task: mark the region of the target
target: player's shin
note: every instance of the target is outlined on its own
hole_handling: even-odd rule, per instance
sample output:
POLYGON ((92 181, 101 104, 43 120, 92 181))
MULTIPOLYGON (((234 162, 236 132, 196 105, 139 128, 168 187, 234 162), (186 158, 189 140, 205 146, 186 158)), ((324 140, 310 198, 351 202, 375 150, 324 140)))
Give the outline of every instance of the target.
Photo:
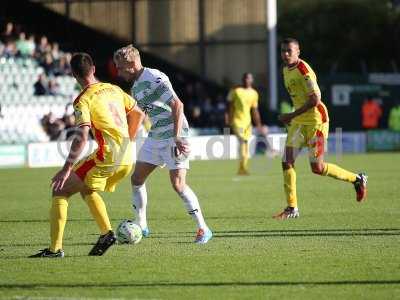
POLYGON ((297 203, 296 182, 296 173, 293 167, 290 168, 283 171, 284 183, 284 189, 288 206, 293 207, 297 207, 297 203))
POLYGON ((244 141, 243 140, 240 144, 240 157, 239 172, 247 172, 248 170, 249 151, 248 146, 248 142, 244 141))
POLYGON ((142 229, 146 229, 148 227, 147 224, 146 212, 147 204, 147 192, 145 184, 141 185, 133 185, 132 188, 132 205, 135 211, 136 215, 136 222, 142 229))
POLYGON ((51 240, 50 251, 56 252, 62 248, 63 235, 67 217, 68 202, 66 197, 59 196, 55 196, 52 200, 52 205, 50 211, 50 230, 51 240))
POLYGON ((325 163, 324 166, 323 173, 321 173, 325 176, 328 176, 336 179, 353 183, 356 181, 357 175, 358 174, 353 173, 342 168, 334 164, 329 163, 325 163))
POLYGON ((192 191, 190 187, 186 185, 182 192, 178 193, 181 198, 183 201, 186 208, 188 212, 196 222, 198 228, 204 230, 208 228, 205 222, 199 203, 198 199, 194 192, 192 191))
POLYGON ((85 200, 89 208, 91 213, 95 220, 100 230, 102 236, 108 233, 112 229, 109 218, 107 212, 105 204, 103 200, 100 195, 96 192, 92 192, 92 193, 85 195, 85 200))

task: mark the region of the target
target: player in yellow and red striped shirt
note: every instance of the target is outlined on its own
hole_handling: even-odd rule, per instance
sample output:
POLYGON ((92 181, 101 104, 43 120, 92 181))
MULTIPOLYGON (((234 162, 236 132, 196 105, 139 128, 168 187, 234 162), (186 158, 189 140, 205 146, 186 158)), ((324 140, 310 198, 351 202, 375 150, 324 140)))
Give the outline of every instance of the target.
POLYGON ((308 147, 309 153, 310 165, 313 173, 353 183, 357 194, 356 201, 361 201, 365 199, 367 191, 366 185, 367 181, 367 176, 361 173, 359 174, 352 173, 333 164, 324 162, 324 155, 329 129, 329 118, 327 109, 321 99, 321 93, 317 83, 317 79, 315 74, 309 65, 303 60, 299 58, 300 53, 300 49, 298 41, 294 39, 288 38, 281 43, 281 56, 285 65, 283 69, 284 84, 292 100, 295 110, 294 112, 280 115, 279 119, 287 126, 288 131, 285 149, 285 154, 283 158, 282 164, 284 179, 284 189, 288 206, 280 213, 274 216, 278 219, 297 218, 299 214, 297 203, 296 182, 296 173, 294 169, 294 163, 297 155, 303 147, 308 147))
POLYGON ((86 202, 100 230, 100 238, 89 254, 100 256, 114 243, 116 239, 111 227, 104 201, 98 192, 102 191, 113 192, 118 182, 130 173, 133 160, 131 146, 131 140, 135 138, 140 125, 144 118, 144 114, 138 107, 135 100, 115 85, 100 82, 94 77, 95 67, 90 56, 85 53, 75 53, 71 60, 72 72, 78 83, 82 86, 83 90, 74 102, 76 123, 80 130, 72 142, 70 152, 63 167, 52 179, 52 205, 50 211, 50 232, 51 240, 50 247, 30 257, 63 257, 62 242, 64 229, 66 221, 69 196, 79 192, 86 202), (91 129, 98 145, 97 150, 87 157, 78 162, 78 158, 83 150, 88 138, 91 129))

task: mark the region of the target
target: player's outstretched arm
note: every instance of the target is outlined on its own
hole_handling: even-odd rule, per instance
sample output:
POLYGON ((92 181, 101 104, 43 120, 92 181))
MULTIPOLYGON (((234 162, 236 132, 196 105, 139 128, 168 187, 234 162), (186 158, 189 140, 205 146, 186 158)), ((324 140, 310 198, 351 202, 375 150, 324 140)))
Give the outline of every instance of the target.
POLYGON ((78 159, 83 150, 88 139, 90 127, 86 125, 79 127, 79 128, 72 142, 69 154, 65 162, 63 167, 52 179, 51 187, 55 191, 61 190, 69 176, 71 171, 74 164, 78 159))
POLYGON ((133 141, 136 137, 139 130, 140 126, 144 120, 145 116, 144 112, 136 105, 127 115, 128 128, 130 140, 133 141))

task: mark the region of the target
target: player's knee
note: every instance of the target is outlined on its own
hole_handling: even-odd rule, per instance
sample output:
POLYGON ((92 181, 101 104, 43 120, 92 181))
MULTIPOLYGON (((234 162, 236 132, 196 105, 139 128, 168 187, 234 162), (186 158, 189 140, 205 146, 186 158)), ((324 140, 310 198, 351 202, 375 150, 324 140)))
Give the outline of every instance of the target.
POLYGON ((314 174, 321 175, 323 174, 324 166, 325 165, 318 163, 320 164, 313 164, 311 165, 311 169, 314 174))
POLYGON ((52 190, 52 197, 66 197, 68 198, 72 195, 68 193, 67 192, 62 190, 57 190, 59 191, 52 190))
POLYGON ((185 182, 181 180, 177 179, 172 182, 172 186, 175 191, 179 194, 183 192, 185 186, 185 182))
POLYGON ((138 174, 134 173, 133 173, 131 177, 131 184, 134 186, 139 186, 144 184, 144 179, 139 176, 138 174))

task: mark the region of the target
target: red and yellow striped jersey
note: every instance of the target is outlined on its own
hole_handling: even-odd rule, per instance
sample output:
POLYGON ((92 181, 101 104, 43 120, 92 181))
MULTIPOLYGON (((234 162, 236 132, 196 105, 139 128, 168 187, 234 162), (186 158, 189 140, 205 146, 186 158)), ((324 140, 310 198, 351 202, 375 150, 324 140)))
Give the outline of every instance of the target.
POLYGON ((78 127, 83 126, 90 126, 94 137, 98 145, 95 162, 97 166, 128 165, 132 164, 132 148, 129 136, 126 114, 132 110, 136 104, 135 100, 120 88, 112 84, 99 82, 90 85, 85 88, 75 100, 73 105, 75 113, 76 124, 78 127))
MULTIPOLYGON (((320 96, 321 93, 317 81, 316 75, 309 65, 304 60, 300 60, 296 66, 289 68, 286 65, 283 69, 284 84, 292 100, 295 109, 298 109, 308 101, 311 94, 315 94, 320 96)), ((322 103, 315 107, 296 117, 291 121, 294 123, 308 125, 321 124, 329 121, 328 112, 326 106, 322 103)))

